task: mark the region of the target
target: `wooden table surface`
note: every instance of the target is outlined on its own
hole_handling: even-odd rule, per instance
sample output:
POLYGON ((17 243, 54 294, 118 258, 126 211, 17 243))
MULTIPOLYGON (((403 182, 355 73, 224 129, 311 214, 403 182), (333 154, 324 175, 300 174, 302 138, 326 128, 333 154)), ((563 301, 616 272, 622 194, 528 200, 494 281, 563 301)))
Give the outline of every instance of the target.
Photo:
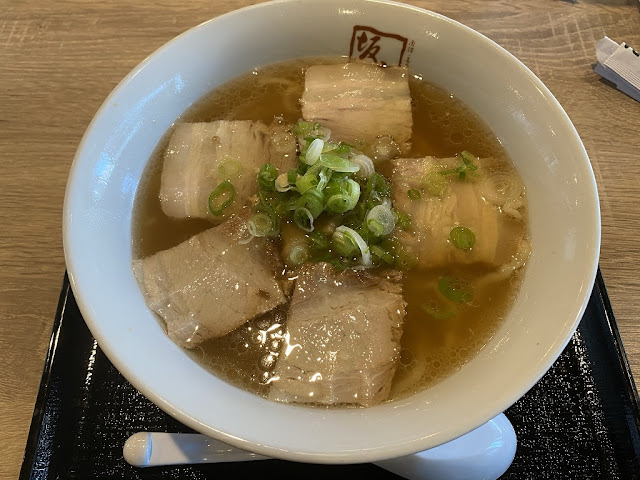
MULTIPOLYGON (((62 206, 66 179, 77 146, 94 113, 111 90, 140 61, 171 38, 209 18, 255 2, 243 0, 207 1, 150 0, 97 2, 90 0, 0 0, 0 469, 0 479, 16 478, 19 472, 64 271, 61 231, 62 206)), ((640 277, 640 104, 611 87, 593 72, 596 42, 605 35, 640 49, 640 14, 637 0, 527 0, 523 1, 437 0, 408 2, 446 15, 483 33, 510 51, 543 80, 566 110, 580 134, 592 162, 600 194, 602 217, 602 243, 600 264, 635 378, 640 380, 640 277)))

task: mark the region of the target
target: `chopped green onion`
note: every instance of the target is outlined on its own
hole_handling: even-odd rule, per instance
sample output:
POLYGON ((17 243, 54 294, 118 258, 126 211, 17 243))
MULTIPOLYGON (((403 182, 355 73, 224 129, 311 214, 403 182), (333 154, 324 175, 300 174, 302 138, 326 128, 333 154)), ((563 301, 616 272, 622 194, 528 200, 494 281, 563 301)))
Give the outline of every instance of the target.
POLYGON ((330 169, 325 167, 320 169, 318 173, 318 183, 316 188, 320 191, 324 190, 328 183, 331 179, 333 175, 333 171, 330 169))
MULTIPOLYGON (((390 187, 385 177, 378 173, 374 173, 365 184, 358 200, 352 211, 348 213, 343 220, 343 224, 358 230, 364 238, 369 236, 369 231, 366 225, 366 217, 368 213, 373 207, 383 204, 390 204, 390 187)), ((329 197, 328 193, 325 198, 329 197)), ((368 237, 367 241, 371 240, 368 237)))
POLYGON ((333 152, 337 155, 341 156, 350 154, 351 152, 351 146, 348 144, 340 141, 337 147, 333 152))
POLYGON ((353 209, 357 204, 360 197, 360 185, 352 179, 348 178, 341 181, 329 181, 325 190, 325 195, 327 199, 325 204, 326 208, 329 212, 341 214, 353 209))
POLYGON ((374 245, 370 247, 372 256, 383 261, 383 262, 391 266, 394 262, 394 255, 378 245, 374 245))
POLYGON ((269 236, 273 236, 278 232, 277 223, 270 216, 265 213, 257 213, 251 217, 247 224, 248 229, 251 235, 258 237, 269 236))
POLYGON ((346 182, 347 178, 338 178, 335 174, 327 184, 323 192, 326 197, 330 197, 338 194, 342 194, 346 188, 346 182))
POLYGON ((306 208, 299 208, 295 209, 293 218, 296 225, 301 229, 307 232, 312 232, 314 228, 314 218, 310 211, 306 208))
POLYGON ((353 164, 358 165, 360 169, 357 173, 358 178, 366 179, 371 177, 375 172, 375 168, 372 160, 367 156, 363 154, 358 154, 350 158, 350 160, 353 164))
POLYGON ((305 154, 300 157, 301 161, 308 165, 314 165, 318 160, 323 150, 324 144, 325 142, 319 138, 315 138, 311 143, 306 150, 305 154))
POLYGON ((439 320, 445 320, 455 316, 456 313, 454 309, 444 309, 437 305, 423 303, 419 306, 425 313, 439 320))
POLYGON ((211 193, 208 200, 209 211, 215 216, 221 216, 226 208, 230 206, 235 197, 235 188, 229 180, 226 180, 219 184, 211 193))
POLYGON ((336 142, 326 142, 323 148, 322 153, 327 153, 331 152, 332 154, 344 157, 351 153, 351 146, 344 142, 334 143, 336 142))
POLYGON ((461 304, 464 303, 469 303, 473 301, 473 288, 469 283, 459 279, 445 276, 446 277, 440 277, 438 283, 438 290, 444 297, 453 302, 461 304))
POLYGON ((312 189, 318 186, 319 180, 317 173, 313 169, 309 169, 304 175, 298 177, 295 183, 296 187, 300 194, 304 194, 308 190, 312 189))
POLYGON ((367 228, 377 237, 389 235, 394 230, 396 221, 395 215, 390 207, 386 205, 377 205, 370 210, 366 217, 366 222, 367 228))
POLYGON ((472 154, 467 151, 463 151, 460 155, 462 161, 462 165, 454 169, 450 169, 441 171, 440 174, 444 175, 457 174, 460 180, 465 180, 468 175, 476 170, 479 167, 475 164, 473 162, 475 158, 472 154))
POLYGON ((355 255, 358 250, 358 246, 354 240, 343 232, 339 231, 335 231, 332 237, 332 245, 335 251, 336 251, 341 255, 345 257, 351 257, 355 255))
POLYGON ((373 176, 373 182, 372 186, 373 190, 383 197, 389 197, 391 194, 391 187, 389 183, 385 177, 381 174, 377 173, 377 174, 373 176))
POLYGON ((278 172, 277 168, 272 165, 267 163, 261 166, 258 175, 258 180, 259 188, 264 189, 262 190, 272 191, 276 190, 275 182, 278 176, 278 172))
POLYGON ((367 208, 371 208, 376 205, 381 203, 384 198, 388 198, 391 193, 391 188, 388 182, 384 176, 378 173, 374 173, 367 182, 365 189, 365 195, 364 197, 367 203, 367 208))
POLYGON ((323 209, 323 197, 322 193, 315 189, 311 188, 304 193, 299 199, 297 199, 295 204, 297 208, 304 208, 308 210, 314 219, 318 217, 322 213, 323 209))
POLYGON ((337 155, 329 154, 322 154, 319 160, 320 164, 329 168, 337 172, 342 172, 355 173, 361 168, 347 159, 341 157, 337 155))
POLYGON ((295 245, 291 250, 289 257, 290 263, 293 265, 300 265, 307 261, 311 256, 308 248, 304 245, 295 245))
POLYGON ((440 172, 432 170, 426 176, 423 182, 424 188, 432 195, 440 197, 444 194, 448 184, 446 177, 440 172))
POLYGON ((342 233, 347 236, 356 243, 360 250, 361 256, 361 261, 363 265, 368 266, 372 265, 371 255, 369 247, 360 235, 360 234, 348 227, 342 225, 337 227, 334 233, 334 237, 336 233, 342 233))
POLYGON ((242 173, 243 167, 240 161, 228 156, 219 164, 217 169, 219 177, 225 179, 232 179, 238 177, 242 173))
POLYGON ((409 189, 407 192, 408 197, 413 200, 422 198, 421 197, 421 194, 419 190, 415 189, 409 189))
POLYGON ((265 164, 261 167, 258 177, 259 186, 258 195, 260 200, 248 225, 252 237, 277 234, 282 221, 291 222, 304 233, 304 245, 289 245, 283 255, 289 265, 298 265, 309 260, 330 262, 338 268, 352 268, 357 266, 386 265, 408 269, 416 263, 416 257, 395 244, 397 240, 390 238, 396 225, 411 226, 407 215, 400 214, 391 207, 391 187, 386 178, 375 171, 372 159, 357 148, 345 143, 330 141, 330 130, 314 122, 299 121, 292 131, 298 138, 299 153, 297 167, 279 175, 274 165, 265 164), (333 235, 314 230, 314 223, 324 212, 337 217, 328 219, 333 235), (336 228, 334 223, 343 223, 336 228))
POLYGON ((452 229, 450 233, 450 241, 457 247, 461 249, 467 250, 472 248, 476 241, 475 235, 469 228, 461 226, 457 226, 452 229))
POLYGON ((330 196, 326 203, 327 210, 333 213, 343 213, 349 210, 350 201, 348 196, 344 194, 337 194, 330 196))

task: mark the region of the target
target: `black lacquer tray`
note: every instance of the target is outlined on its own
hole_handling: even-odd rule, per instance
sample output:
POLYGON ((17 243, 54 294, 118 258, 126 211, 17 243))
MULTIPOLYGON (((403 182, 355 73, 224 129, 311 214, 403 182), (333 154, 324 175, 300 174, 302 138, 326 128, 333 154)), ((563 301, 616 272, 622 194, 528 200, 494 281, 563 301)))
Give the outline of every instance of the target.
MULTIPOLYGON (((65 277, 48 353, 26 448, 20 479, 170 479, 267 478, 289 479, 345 477, 374 479, 398 477, 371 464, 336 466, 301 464, 277 460, 192 466, 139 469, 129 466, 122 457, 122 447, 128 436, 138 431, 190 432, 191 430, 165 414, 133 388, 117 371, 98 347, 84 323, 68 283, 65 277)), ((599 271, 588 307, 578 330, 556 363, 534 388, 505 412, 515 428, 519 443, 514 462, 502 479, 640 479, 640 416, 639 401, 600 272, 599 271)))

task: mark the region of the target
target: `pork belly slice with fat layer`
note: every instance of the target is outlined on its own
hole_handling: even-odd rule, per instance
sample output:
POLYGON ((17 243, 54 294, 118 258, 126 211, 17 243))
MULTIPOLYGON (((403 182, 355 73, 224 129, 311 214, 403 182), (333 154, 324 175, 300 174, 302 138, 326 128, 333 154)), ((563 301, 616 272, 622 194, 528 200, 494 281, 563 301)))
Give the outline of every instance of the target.
POLYGON ((439 267, 451 264, 483 264, 494 267, 509 263, 518 252, 522 250, 526 228, 522 218, 525 207, 524 188, 515 171, 509 172, 497 167, 495 159, 478 159, 478 178, 459 179, 456 174, 440 177, 446 187, 440 196, 432 194, 426 188, 419 199, 410 199, 407 193, 410 189, 423 189, 428 175, 457 168, 462 163, 459 158, 440 159, 433 157, 420 158, 399 158, 391 161, 393 170, 392 177, 393 200, 395 208, 410 215, 413 231, 400 233, 399 237, 403 244, 418 257, 418 266, 425 268, 439 267), (455 246, 449 239, 451 231, 456 226, 468 227, 474 234, 477 241, 471 249, 464 250, 455 246), (511 189, 503 195, 497 192, 502 188, 511 189))
POLYGON ((246 245, 237 242, 248 235, 244 221, 234 217, 222 225, 209 229, 170 249, 162 251, 144 259, 132 261, 133 270, 149 307, 165 321, 168 334, 178 345, 191 348, 209 338, 225 335, 253 318, 272 309, 286 301, 278 281, 278 275, 282 268, 278 253, 267 239, 255 238, 246 245))
POLYGON ((305 89, 301 100, 303 118, 308 121, 315 121, 330 129, 334 139, 351 143, 360 140, 372 145, 379 135, 390 135, 399 145, 402 152, 407 153, 410 149, 410 142, 412 131, 412 112, 407 69, 398 67, 383 67, 368 63, 349 63, 336 65, 315 65, 307 68, 305 76, 305 89))
POLYGON ((330 405, 337 404, 356 404, 367 406, 378 404, 388 397, 400 352, 400 340, 405 309, 399 272, 388 272, 384 275, 376 275, 363 271, 338 271, 326 263, 306 264, 301 269, 291 301, 286 323, 287 341, 280 353, 274 372, 269 398, 279 401, 330 405))
POLYGON ((276 124, 270 128, 260 122, 246 121, 221 121, 206 123, 186 123, 176 125, 165 153, 161 180, 160 195, 161 205, 165 214, 174 218, 206 218, 218 224, 241 209, 258 190, 256 177, 261 164, 270 163, 283 171, 296 167, 296 141, 286 126, 276 124), (220 216, 211 215, 207 201, 212 191, 225 180, 229 180, 235 188, 235 200, 220 216))

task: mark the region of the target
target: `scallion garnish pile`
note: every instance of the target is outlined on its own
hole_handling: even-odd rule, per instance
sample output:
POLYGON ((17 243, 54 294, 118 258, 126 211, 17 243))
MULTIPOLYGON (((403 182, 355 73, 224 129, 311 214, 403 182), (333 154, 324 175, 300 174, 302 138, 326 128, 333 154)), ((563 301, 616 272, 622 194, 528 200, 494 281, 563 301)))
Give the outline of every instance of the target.
POLYGON ((372 160, 353 146, 343 142, 330 141, 330 131, 317 123, 299 121, 292 130, 298 138, 299 151, 298 168, 281 173, 271 164, 263 164, 258 174, 258 203, 248 223, 249 232, 254 236, 279 236, 282 222, 293 224, 304 233, 305 240, 297 243, 284 261, 291 265, 298 265, 307 261, 327 261, 339 268, 381 266, 392 266, 407 269, 416 261, 411 255, 404 251, 394 236, 397 229, 410 229, 409 217, 392 208, 390 185, 384 176, 376 172, 372 160))

